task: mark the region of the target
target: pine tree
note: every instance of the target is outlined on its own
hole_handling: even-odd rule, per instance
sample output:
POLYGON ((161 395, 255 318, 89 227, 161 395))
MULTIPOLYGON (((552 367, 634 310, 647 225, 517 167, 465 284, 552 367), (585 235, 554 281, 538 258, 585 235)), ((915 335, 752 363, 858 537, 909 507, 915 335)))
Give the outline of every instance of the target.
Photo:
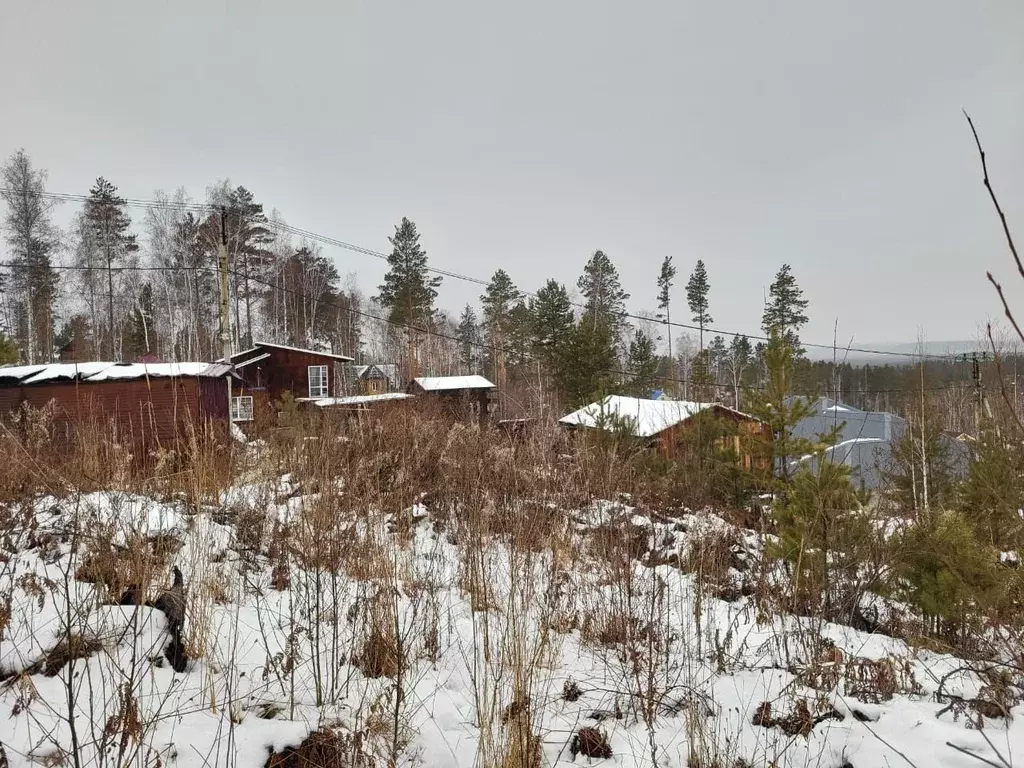
POLYGON ((506 346, 507 350, 506 361, 508 366, 511 370, 514 379, 524 374, 531 358, 534 339, 533 318, 526 300, 520 299, 509 313, 506 346))
POLYGON ((626 302, 630 296, 621 287, 618 272, 606 254, 598 249, 587 263, 577 285, 585 300, 584 317, 589 318, 592 324, 604 324, 609 330, 613 346, 617 346, 627 324, 626 311, 626 302))
POLYGON ((702 351, 704 347, 703 337, 705 328, 714 322, 709 310, 709 295, 710 285, 703 260, 698 260, 686 286, 687 299, 693 322, 697 323, 699 330, 699 342, 702 351))
POLYGON ((472 306, 467 304, 464 309, 459 322, 457 334, 459 346, 460 360, 464 372, 474 374, 479 373, 480 346, 481 342, 478 322, 476 314, 472 306))
POLYGON ((803 350, 800 345, 799 332, 808 321, 805 311, 809 305, 792 274, 790 264, 783 264, 769 289, 769 299, 763 314, 762 327, 767 337, 777 333, 792 348, 797 356, 803 355, 803 350))
POLYGON ((941 509, 934 515, 920 520, 905 529, 897 539, 896 546, 898 557, 894 559, 899 577, 897 581, 898 596, 922 610, 926 633, 959 634, 963 639, 985 633, 981 621, 984 614, 1009 593, 1008 585, 1018 578, 1012 572, 1000 566, 997 551, 975 535, 968 513, 941 509))
POLYGON ((116 359, 114 302, 115 298, 114 273, 117 268, 123 265, 138 249, 135 235, 130 233, 131 220, 127 212, 125 200, 117 195, 117 188, 103 177, 99 177, 91 190, 85 204, 85 218, 91 234, 90 242, 95 251, 101 269, 105 272, 107 295, 107 324, 102 349, 108 360, 116 359))
POLYGON ((692 359, 690 363, 689 390, 688 396, 691 400, 699 402, 710 402, 716 399, 715 383, 710 351, 705 349, 697 352, 692 359))
POLYGON ((588 262, 577 284, 585 300, 583 313, 576 326, 565 354, 559 364, 562 374, 559 378, 571 398, 575 400, 598 396, 608 390, 615 379, 613 372, 618 366, 618 355, 625 328, 627 327, 626 302, 629 296, 621 287, 617 270, 605 253, 598 250, 588 262))
POLYGON ((388 258, 389 269, 379 289, 377 300, 386 311, 389 322, 406 327, 409 349, 410 378, 417 374, 416 338, 429 326, 434 314, 434 303, 442 277, 430 277, 427 265, 427 255, 419 243, 420 236, 414 223, 405 217, 395 228, 395 234, 389 240, 394 248, 388 258))
POLYGON ((243 186, 231 188, 226 180, 216 187, 210 196, 211 203, 219 207, 221 212, 208 217, 204 239, 214 253, 222 233, 226 236, 228 257, 232 270, 236 343, 243 347, 251 346, 253 339, 253 302, 265 293, 265 272, 274 259, 270 249, 275 239, 262 205, 255 201, 254 194, 243 186), (245 309, 244 326, 239 308, 244 305, 245 309), (243 326, 246 332, 242 337, 243 326))
POLYGON ((722 372, 728 361, 728 351, 724 340, 722 336, 716 335, 709 344, 708 351, 709 364, 711 369, 712 377, 716 384, 722 384, 722 372))
POLYGON ((673 361, 671 315, 670 311, 671 301, 671 292, 677 271, 672 262, 672 256, 666 256, 663 261, 657 282, 658 288, 658 313, 656 317, 665 323, 667 334, 668 359, 673 361))
POLYGON ((572 304, 565 286, 550 278, 545 284, 531 299, 529 305, 534 340, 535 352, 550 370, 558 356, 563 352, 573 328, 574 316, 572 304))
POLYGON ((509 330, 512 309, 520 299, 521 294, 509 276, 503 269, 499 269, 494 274, 481 299, 484 326, 488 336, 489 347, 488 354, 495 381, 500 390, 504 387, 507 381, 505 346, 509 330))
POLYGON ((19 360, 19 352, 17 343, 5 334, 0 331, 0 365, 16 364, 19 360))
POLYGON ((1024 524, 1019 510, 1024 509, 1024 451, 1018 441, 1004 439, 987 429, 978 443, 974 460, 970 462, 967 476, 958 494, 958 507, 970 511, 969 520, 979 541, 1003 551, 1020 550, 1024 544, 1024 524))
POLYGON ((795 436, 793 432, 796 425, 813 412, 810 398, 792 397, 793 375, 794 371, 793 348, 775 333, 764 348, 763 359, 766 370, 766 383, 764 388, 752 390, 745 394, 748 412, 769 427, 770 435, 768 443, 762 447, 764 456, 770 457, 770 465, 778 475, 769 482, 775 492, 783 496, 787 493, 793 472, 790 463, 796 458, 818 452, 835 440, 833 436, 825 436, 816 443, 808 439, 795 436))
POLYGON ((658 359, 656 353, 654 340, 638 328, 629 346, 627 361, 627 366, 630 377, 628 389, 633 396, 641 398, 649 398, 657 385, 658 359))
POLYGON ((89 345, 92 335, 88 316, 84 314, 74 314, 66 321, 62 325, 55 337, 55 349, 62 351, 72 342, 76 342, 77 361, 84 361, 93 359, 94 355, 89 345))
POLYGON ((28 156, 22 148, 12 155, 0 170, 0 196, 7 208, 5 219, 6 238, 13 256, 9 264, 14 276, 12 282, 16 311, 23 321, 16 330, 27 362, 51 361, 54 347, 54 314, 58 277, 51 264, 50 255, 57 246, 58 234, 49 216, 57 201, 45 197, 46 172, 34 169, 28 156))
POLYGON ((609 393, 614 384, 617 359, 612 329, 606 323, 594 322, 591 318, 583 317, 571 330, 563 352, 556 361, 556 386, 565 399, 572 405, 583 405, 598 399, 609 393))
POLYGON ((862 551, 871 539, 871 523, 864 515, 857 513, 858 502, 850 477, 850 468, 839 462, 820 460, 809 466, 805 466, 796 474, 788 491, 773 509, 778 535, 775 552, 792 565, 793 610, 803 613, 820 611, 827 620, 848 620, 856 606, 849 602, 851 593, 858 594, 852 587, 857 584, 863 565, 862 551))

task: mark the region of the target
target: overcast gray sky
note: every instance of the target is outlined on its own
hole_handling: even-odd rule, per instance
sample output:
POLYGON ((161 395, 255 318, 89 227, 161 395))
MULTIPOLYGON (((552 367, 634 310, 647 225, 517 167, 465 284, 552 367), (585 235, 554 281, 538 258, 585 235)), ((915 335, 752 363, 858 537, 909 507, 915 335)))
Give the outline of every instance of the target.
MULTIPOLYGON (((485 278, 502 266, 527 290, 551 276, 572 285, 589 255, 600 247, 618 264, 633 310, 654 309, 655 279, 662 257, 672 254, 680 270, 676 314, 681 319, 686 275, 699 257, 708 265, 716 326, 756 333, 765 291, 781 262, 789 261, 811 304, 806 340, 830 342, 837 317, 841 338, 867 342, 914 340, 920 326, 930 340, 972 337, 999 306, 984 277, 988 267, 1004 278, 1024 314, 1024 299, 981 182, 977 159, 960 109, 965 106, 979 125, 1003 205, 1024 239, 1024 10, 1020 0, 873 2, 550 2, 305 2, 209 1, 61 2, 0 0, 0 155, 23 146, 50 174, 50 191, 84 193, 101 173, 132 198, 184 186, 197 198, 219 177, 244 185, 294 225, 382 251, 401 215, 415 220, 433 265, 485 278)), ((332 253, 342 273, 354 270, 370 295, 384 273, 381 263, 341 250, 332 253)), ((480 293, 479 286, 445 280, 439 304, 456 312, 480 293)))

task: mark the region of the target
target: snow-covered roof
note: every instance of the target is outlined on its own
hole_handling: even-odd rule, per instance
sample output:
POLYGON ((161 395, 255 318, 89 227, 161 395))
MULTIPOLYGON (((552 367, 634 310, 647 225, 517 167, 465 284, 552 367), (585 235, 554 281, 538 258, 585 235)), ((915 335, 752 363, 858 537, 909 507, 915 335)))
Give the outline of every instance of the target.
POLYGON ((13 379, 20 380, 40 371, 44 370, 48 366, 45 364, 32 364, 28 365, 10 365, 0 366, 0 379, 13 379))
MULTIPOLYGON (((306 348, 299 348, 281 344, 261 341, 254 341, 252 347, 232 354, 231 359, 233 361, 240 359, 266 348, 278 349, 331 358, 341 362, 352 362, 354 358, 336 353, 314 349, 306 348)), ((245 361, 245 363, 238 363, 239 367, 243 364, 247 364, 257 359, 264 359, 262 355, 245 361)), ((216 362, 224 362, 223 358, 219 358, 216 362)))
POLYGON ((686 401, 653 400, 614 395, 609 395, 603 400, 584 407, 560 419, 561 424, 590 428, 607 427, 610 421, 624 422, 628 419, 632 427, 632 434, 637 437, 651 437, 694 416, 698 413, 712 407, 723 407, 713 403, 702 403, 686 401))
POLYGON ((465 375, 463 376, 431 377, 420 377, 414 379, 415 383, 425 391, 445 391, 469 389, 491 389, 496 386, 481 375, 465 375))
POLYGON ((378 402, 408 399, 414 396, 403 393, 380 393, 382 394, 326 398, 312 399, 311 402, 318 407, 345 406, 352 406, 376 403, 378 402))
POLYGON ((46 365, 43 369, 32 375, 24 378, 21 382, 27 384, 59 379, 72 378, 84 379, 96 374, 113 365, 109 362, 84 362, 80 363, 61 363, 46 365))
POLYGON ((36 384, 45 382, 71 379, 93 382, 113 380, 127 380, 148 377, 202 376, 207 377, 220 377, 229 373, 230 367, 223 364, 212 364, 203 362, 155 363, 98 362, 62 363, 27 366, 16 366, 0 367, 0 379, 15 379, 21 384, 36 384))
POLYGON ((241 368, 268 358, 271 356, 269 352, 260 354, 233 364, 235 368, 241 368))
POLYGON ((367 365, 358 365, 352 366, 353 375, 357 378, 361 378, 373 372, 372 369, 388 379, 393 379, 397 377, 397 365, 393 364, 369 364, 367 365))
POLYGON ((228 372, 229 367, 222 364, 212 364, 204 362, 181 362, 179 363, 147 363, 119 364, 110 366, 98 373, 89 377, 89 381, 118 380, 141 378, 145 377, 206 376, 218 377, 228 372))
POLYGON ((314 354, 332 358, 342 362, 352 362, 354 358, 347 356, 326 351, 298 348, 290 346, 262 341, 254 341, 254 348, 274 348, 310 354, 314 354))

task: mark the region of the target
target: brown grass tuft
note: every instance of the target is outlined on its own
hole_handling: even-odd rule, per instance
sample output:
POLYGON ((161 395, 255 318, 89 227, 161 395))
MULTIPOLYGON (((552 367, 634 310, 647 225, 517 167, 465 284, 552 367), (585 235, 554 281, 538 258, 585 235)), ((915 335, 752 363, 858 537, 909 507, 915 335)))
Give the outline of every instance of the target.
POLYGON ((606 733, 593 727, 584 727, 579 730, 572 739, 571 752, 574 759, 577 754, 581 754, 589 758, 610 759, 613 753, 606 733))
POLYGON ((362 734, 339 733, 332 730, 322 729, 311 733, 298 747, 288 747, 280 752, 271 752, 264 764, 264 768, 373 768, 373 762, 363 753, 362 734))

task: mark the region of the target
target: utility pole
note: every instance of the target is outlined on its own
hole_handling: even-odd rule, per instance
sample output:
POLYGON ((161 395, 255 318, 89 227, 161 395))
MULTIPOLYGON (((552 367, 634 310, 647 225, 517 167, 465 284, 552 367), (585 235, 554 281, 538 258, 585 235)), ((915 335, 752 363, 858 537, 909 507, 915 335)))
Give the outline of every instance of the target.
POLYGON ((955 358, 955 362, 972 362, 972 378, 975 390, 975 438, 980 440, 982 419, 987 416, 991 419, 991 412, 984 394, 984 390, 982 374, 980 363, 989 360, 988 353, 984 351, 980 353, 976 352, 958 354, 955 358))
MULTIPOLYGON (((218 263, 220 294, 220 323, 219 332, 224 363, 231 367, 232 348, 229 321, 228 263, 226 225, 226 207, 221 206, 221 235, 218 250, 218 263)), ((233 425, 231 418, 232 395, 231 376, 230 372, 226 378, 227 384, 227 398, 229 426, 233 425)))
POLYGON ((218 262, 220 293, 220 310, 219 314, 220 320, 219 332, 222 356, 225 362, 230 364, 230 358, 232 353, 229 322, 228 262, 226 228, 226 208, 221 206, 221 235, 218 250, 218 262))

